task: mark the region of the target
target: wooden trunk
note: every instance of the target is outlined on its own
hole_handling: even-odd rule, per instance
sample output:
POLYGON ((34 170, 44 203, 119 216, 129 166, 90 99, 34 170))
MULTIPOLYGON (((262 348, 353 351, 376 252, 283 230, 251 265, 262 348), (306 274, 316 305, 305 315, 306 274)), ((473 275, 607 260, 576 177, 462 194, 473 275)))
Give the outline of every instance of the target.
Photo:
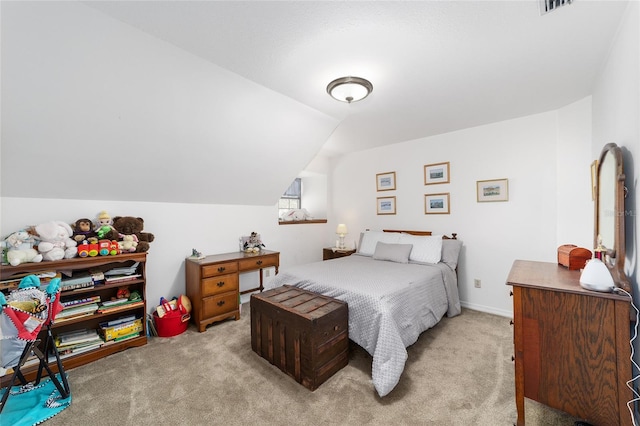
POLYGON ((559 246, 557 252, 558 260, 558 264, 566 267, 571 270, 576 270, 583 269, 587 261, 592 258, 592 254, 590 250, 572 245, 565 245, 559 246))
POLYGON ((313 391, 335 373, 348 364, 348 308, 345 302, 286 285, 281 287, 257 294, 251 295, 251 344, 254 351, 304 386, 313 391))

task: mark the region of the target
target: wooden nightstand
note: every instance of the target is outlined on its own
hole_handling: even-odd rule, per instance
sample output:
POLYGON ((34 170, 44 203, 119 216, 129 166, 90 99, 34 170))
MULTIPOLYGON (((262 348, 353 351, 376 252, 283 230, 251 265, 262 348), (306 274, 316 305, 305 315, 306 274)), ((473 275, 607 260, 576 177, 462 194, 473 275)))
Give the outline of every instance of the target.
POLYGON ((332 259, 349 256, 357 251, 354 249, 341 249, 327 248, 323 248, 323 260, 327 260, 332 259))

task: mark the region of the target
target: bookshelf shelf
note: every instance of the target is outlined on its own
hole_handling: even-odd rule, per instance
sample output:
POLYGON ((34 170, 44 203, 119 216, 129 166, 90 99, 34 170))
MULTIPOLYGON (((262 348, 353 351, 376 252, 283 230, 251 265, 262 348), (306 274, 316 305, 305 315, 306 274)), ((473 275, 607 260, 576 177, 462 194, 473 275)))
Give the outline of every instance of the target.
MULTIPOLYGON (((18 279, 31 274, 40 274, 46 272, 62 272, 66 274, 100 273, 104 273, 117 268, 130 268, 137 264, 135 270, 136 278, 97 285, 92 287, 63 291, 60 294, 61 301, 94 297, 98 296, 101 302, 115 298, 119 289, 125 288, 130 292, 138 292, 142 298, 141 303, 130 306, 126 305, 112 311, 100 313, 96 312, 83 316, 56 319, 51 327, 54 337, 60 334, 85 329, 98 329, 100 323, 113 320, 128 315, 134 315, 142 320, 142 329, 140 336, 117 342, 109 342, 98 348, 77 354, 70 354, 62 358, 64 369, 68 370, 94 361, 112 354, 129 348, 142 346, 147 343, 146 314, 146 253, 129 253, 112 256, 101 256, 86 258, 77 258, 36 263, 27 263, 16 266, 2 265, 0 269, 0 281, 5 282, 14 279, 18 279)), ((22 371, 28 381, 34 380, 37 370, 37 365, 33 367, 23 367, 22 371)), ((7 386, 10 375, 0 376, 0 386, 7 386)), ((49 363, 53 371, 58 372, 55 363, 49 363)), ((41 338, 46 331, 43 329, 41 338)))

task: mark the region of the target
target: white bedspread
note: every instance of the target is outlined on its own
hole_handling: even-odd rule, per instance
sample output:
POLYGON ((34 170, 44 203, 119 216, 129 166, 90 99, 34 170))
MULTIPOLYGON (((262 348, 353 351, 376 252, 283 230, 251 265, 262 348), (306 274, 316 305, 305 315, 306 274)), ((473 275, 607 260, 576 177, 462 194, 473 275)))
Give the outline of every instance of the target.
POLYGON ((444 315, 453 316, 460 313, 456 276, 448 265, 441 263, 435 265, 405 264, 375 260, 369 257, 354 255, 347 257, 313 263, 282 269, 266 286, 272 288, 287 284, 302 288, 348 302, 349 313, 349 338, 369 352, 373 356, 372 379, 376 390, 381 397, 387 395, 398 383, 407 358, 406 348, 417 340, 420 334, 437 323, 444 315))

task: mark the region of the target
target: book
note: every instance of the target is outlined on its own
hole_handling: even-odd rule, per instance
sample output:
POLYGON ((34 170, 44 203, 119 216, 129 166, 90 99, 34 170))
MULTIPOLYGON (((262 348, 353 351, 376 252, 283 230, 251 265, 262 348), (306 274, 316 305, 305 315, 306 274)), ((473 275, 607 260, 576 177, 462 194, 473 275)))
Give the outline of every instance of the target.
POLYGON ((105 278, 106 283, 115 283, 133 280, 141 277, 141 274, 132 274, 130 275, 117 275, 109 276, 105 278))
POLYGON ((66 307, 60 312, 56 316, 56 320, 61 320, 59 319, 68 318, 77 315, 88 313, 93 314, 99 307, 97 303, 91 303, 85 305, 73 307, 66 307))
POLYGON ((56 347, 64 347, 74 345, 84 344, 94 342, 101 339, 100 338, 96 329, 84 329, 80 330, 76 330, 71 332, 63 333, 58 334, 55 339, 56 347))
POLYGON ((105 277, 109 276, 120 275, 127 275, 134 274, 138 268, 139 262, 135 262, 134 264, 129 267, 124 267, 114 268, 105 272, 104 273, 105 277))
POLYGON ((97 310, 97 312, 102 314, 115 312, 136 307, 144 306, 144 301, 140 300, 136 301, 128 301, 128 302, 112 306, 102 307, 97 310))
POLYGON ((92 303, 99 303, 100 301, 100 296, 96 295, 98 296, 94 296, 86 298, 79 299, 75 299, 64 301, 61 302, 64 308, 77 307, 85 305, 88 305, 92 303))
POLYGON ((136 315, 131 314, 133 315, 128 315, 117 319, 99 323, 99 326, 102 328, 112 327, 121 324, 134 321, 136 319, 136 315))
POLYGON ((143 330, 142 320, 139 318, 131 322, 118 325, 112 327, 100 328, 99 333, 105 341, 112 340, 117 339, 115 338, 126 336, 133 333, 138 333, 143 330))

